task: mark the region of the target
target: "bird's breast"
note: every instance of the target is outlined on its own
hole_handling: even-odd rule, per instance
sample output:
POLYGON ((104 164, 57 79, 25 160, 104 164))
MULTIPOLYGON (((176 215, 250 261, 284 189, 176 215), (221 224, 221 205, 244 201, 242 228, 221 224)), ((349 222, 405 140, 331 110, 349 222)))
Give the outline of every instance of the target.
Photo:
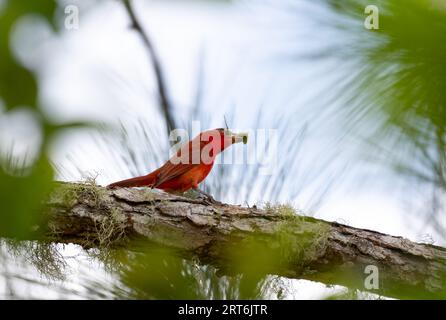
POLYGON ((213 166, 213 162, 212 164, 201 164, 195 167, 185 174, 190 178, 192 178, 193 182, 197 184, 201 183, 207 176, 210 172, 213 166))

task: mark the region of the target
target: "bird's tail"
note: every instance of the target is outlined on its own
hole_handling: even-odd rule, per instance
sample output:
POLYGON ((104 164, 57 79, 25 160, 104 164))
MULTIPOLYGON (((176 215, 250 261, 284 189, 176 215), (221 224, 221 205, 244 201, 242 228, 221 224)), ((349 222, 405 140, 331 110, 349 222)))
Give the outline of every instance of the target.
POLYGON ((125 187, 133 187, 148 186, 150 187, 155 185, 156 179, 156 175, 151 173, 151 174, 128 179, 116 182, 113 183, 107 186, 108 189, 114 188, 125 187))

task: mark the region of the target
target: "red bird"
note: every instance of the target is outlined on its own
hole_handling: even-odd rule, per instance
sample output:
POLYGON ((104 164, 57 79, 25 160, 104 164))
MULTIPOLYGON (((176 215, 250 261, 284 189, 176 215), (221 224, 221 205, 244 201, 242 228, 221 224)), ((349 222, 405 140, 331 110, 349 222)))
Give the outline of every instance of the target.
POLYGON ((147 186, 153 188, 161 189, 168 192, 184 192, 192 188, 202 193, 197 186, 207 177, 213 166, 216 156, 226 148, 235 143, 242 142, 246 144, 247 140, 247 134, 235 134, 226 129, 220 128, 202 132, 192 140, 182 146, 178 152, 167 161, 164 165, 147 175, 120 181, 108 185, 107 188, 147 186))

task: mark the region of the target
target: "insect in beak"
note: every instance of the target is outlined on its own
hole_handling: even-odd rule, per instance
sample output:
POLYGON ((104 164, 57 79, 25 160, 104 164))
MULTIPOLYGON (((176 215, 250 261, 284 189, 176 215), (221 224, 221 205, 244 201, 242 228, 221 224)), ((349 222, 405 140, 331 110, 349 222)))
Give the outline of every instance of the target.
POLYGON ((245 144, 247 144, 248 138, 248 133, 232 133, 229 129, 226 118, 224 115, 225 129, 225 134, 231 136, 232 138, 232 144, 242 142, 245 144))
POLYGON ((231 133, 232 137, 232 141, 233 145, 235 143, 244 142, 242 143, 247 144, 248 138, 248 133, 231 133))

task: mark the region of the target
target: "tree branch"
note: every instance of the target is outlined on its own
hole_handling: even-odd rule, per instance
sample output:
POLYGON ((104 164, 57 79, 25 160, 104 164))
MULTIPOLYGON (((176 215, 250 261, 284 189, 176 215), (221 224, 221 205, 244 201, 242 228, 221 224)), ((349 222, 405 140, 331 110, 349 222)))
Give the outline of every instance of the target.
POLYGON ((240 256, 249 257, 256 268, 263 268, 266 273, 292 278, 313 280, 329 285, 336 284, 367 291, 363 284, 367 276, 364 272, 366 266, 373 265, 379 269, 379 289, 371 291, 386 296, 400 298, 445 298, 446 286, 446 248, 412 242, 406 239, 294 214, 288 207, 249 208, 227 204, 209 204, 200 199, 191 199, 145 189, 120 189, 110 190, 92 185, 63 183, 51 197, 47 204, 49 220, 49 234, 55 242, 76 243, 87 247, 96 246, 126 237, 139 237, 162 246, 173 248, 186 255, 197 257, 204 263, 213 265, 226 274, 241 271, 235 263, 240 256), (98 224, 109 227, 107 238, 98 233, 98 224), (259 258, 262 254, 274 259, 273 263, 259 258))
POLYGON ((148 35, 144 30, 137 17, 133 9, 132 4, 130 0, 123 0, 124 6, 128 14, 132 24, 132 28, 137 32, 138 32, 146 48, 147 48, 154 71, 158 90, 159 99, 161 110, 166 121, 168 135, 172 129, 176 128, 175 121, 171 113, 172 108, 173 109, 169 99, 163 73, 162 70, 160 60, 154 47, 148 35))

